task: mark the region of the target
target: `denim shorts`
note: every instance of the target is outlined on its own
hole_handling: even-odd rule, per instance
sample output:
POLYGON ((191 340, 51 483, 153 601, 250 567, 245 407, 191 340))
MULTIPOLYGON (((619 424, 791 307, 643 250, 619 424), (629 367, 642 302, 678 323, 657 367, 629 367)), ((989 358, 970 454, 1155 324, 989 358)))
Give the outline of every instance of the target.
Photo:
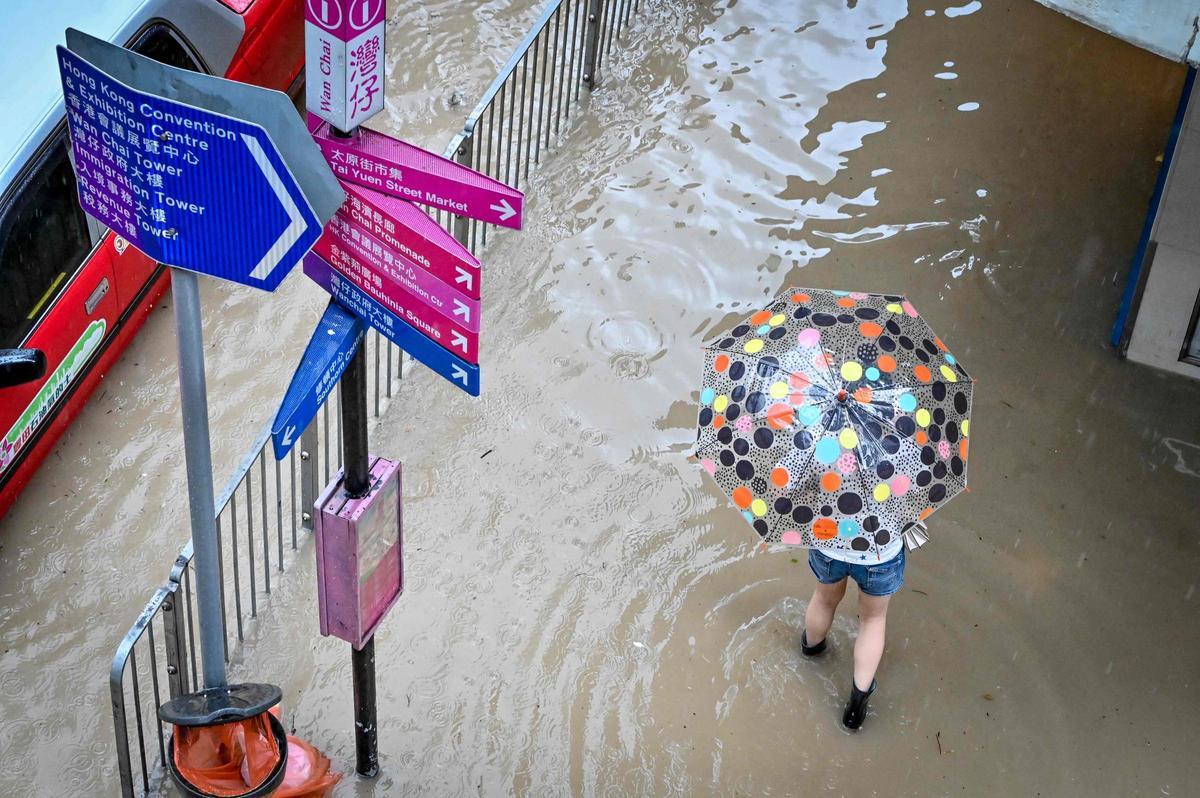
POLYGON ((827 556, 817 549, 810 549, 808 561, 811 569, 820 583, 827 584, 835 584, 849 577, 855 581, 862 592, 870 596, 883 597, 889 596, 897 592, 903 584, 905 567, 905 550, 901 548, 900 553, 890 560, 880 563, 853 563, 841 561, 827 556))

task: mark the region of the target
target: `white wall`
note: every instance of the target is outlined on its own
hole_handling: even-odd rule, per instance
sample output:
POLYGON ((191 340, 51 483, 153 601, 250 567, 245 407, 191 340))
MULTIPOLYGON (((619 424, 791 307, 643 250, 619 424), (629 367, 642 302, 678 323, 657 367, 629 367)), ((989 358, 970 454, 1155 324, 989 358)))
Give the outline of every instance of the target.
POLYGON ((1110 34, 1175 61, 1187 61, 1200 67, 1200 37, 1194 34, 1200 19, 1200 0, 1037 0, 1042 4, 1110 34))

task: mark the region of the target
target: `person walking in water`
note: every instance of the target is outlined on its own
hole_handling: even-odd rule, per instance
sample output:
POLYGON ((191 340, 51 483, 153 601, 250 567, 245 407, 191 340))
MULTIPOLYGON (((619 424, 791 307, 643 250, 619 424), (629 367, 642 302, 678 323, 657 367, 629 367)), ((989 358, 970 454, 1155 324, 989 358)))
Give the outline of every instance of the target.
POLYGON ((924 522, 966 487, 970 415, 975 381, 904 295, 795 287, 781 293, 705 347, 694 456, 756 534, 758 545, 805 548, 818 584, 807 608, 802 653, 813 657, 823 652, 834 615, 851 578, 859 585, 859 630, 853 654, 854 674, 842 722, 851 730, 862 726, 884 648, 888 605, 904 582, 905 548, 916 549, 929 541, 924 522))
POLYGON ((852 579, 859 587, 858 610, 859 629, 854 649, 854 664, 850 695, 844 710, 842 721, 846 728, 857 731, 863 723, 869 698, 877 688, 876 673, 884 650, 887 614, 891 596, 900 589, 904 581, 905 553, 902 535, 896 535, 879 551, 879 560, 867 563, 859 552, 833 549, 827 550, 810 549, 808 559, 810 567, 818 581, 805 615, 805 627, 800 641, 803 655, 814 657, 826 651, 828 634, 837 608, 846 593, 848 579, 852 579))

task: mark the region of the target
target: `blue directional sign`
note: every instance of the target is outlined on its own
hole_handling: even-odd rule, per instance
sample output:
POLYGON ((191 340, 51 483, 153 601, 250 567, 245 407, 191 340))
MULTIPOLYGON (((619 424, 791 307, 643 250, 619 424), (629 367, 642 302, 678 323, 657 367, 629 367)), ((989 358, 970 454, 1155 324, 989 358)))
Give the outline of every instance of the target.
POLYGON ((332 295, 336 301, 412 356, 457 387, 473 396, 478 396, 480 391, 480 368, 460 358, 427 337, 341 275, 319 255, 310 252, 304 259, 304 273, 332 295))
POLYGON ((354 356, 357 347, 365 332, 365 328, 358 318, 332 301, 314 331, 272 424, 272 441, 276 460, 282 460, 287 455, 327 398, 354 356))
MULTIPOLYGON (((247 89, 271 96, 282 94, 168 67, 74 31, 68 40, 81 44, 91 58, 60 46, 57 51, 82 209, 114 230, 155 261, 270 291, 274 290, 315 241, 343 195, 326 167, 336 200, 330 208, 327 184, 318 203, 329 215, 318 213, 266 128, 247 119, 230 116, 231 109, 251 107, 267 99, 246 94, 247 89), (161 96, 169 90, 189 101, 161 96)), ((319 155, 312 146, 292 157, 306 159, 319 155)), ((276 115, 267 120, 275 129, 289 125, 276 115)), ((290 124, 303 133, 304 125, 292 110, 290 124)))

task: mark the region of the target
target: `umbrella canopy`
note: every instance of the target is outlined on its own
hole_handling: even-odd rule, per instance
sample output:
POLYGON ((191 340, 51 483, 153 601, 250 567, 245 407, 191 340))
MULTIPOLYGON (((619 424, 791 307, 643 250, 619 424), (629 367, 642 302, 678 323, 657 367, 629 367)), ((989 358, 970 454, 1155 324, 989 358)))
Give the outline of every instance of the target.
POLYGON ((695 455, 764 541, 841 552, 866 562, 879 558, 881 550, 901 534, 912 548, 924 541, 921 522, 966 487, 969 426, 973 380, 904 296, 795 288, 776 298, 707 347, 695 455))

